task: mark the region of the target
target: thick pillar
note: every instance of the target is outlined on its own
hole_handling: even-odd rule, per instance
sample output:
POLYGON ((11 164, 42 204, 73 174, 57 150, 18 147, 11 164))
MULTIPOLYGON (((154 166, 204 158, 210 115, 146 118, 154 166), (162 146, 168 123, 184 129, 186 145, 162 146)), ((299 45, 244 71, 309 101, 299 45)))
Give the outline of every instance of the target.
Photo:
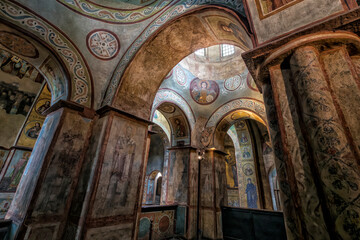
POLYGON ((204 159, 201 160, 200 169, 200 227, 203 239, 223 239, 221 220, 221 206, 225 206, 227 204, 226 187, 225 154, 218 151, 210 150, 206 152, 204 159))
POLYGON ((20 239, 63 239, 64 231, 69 212, 71 202, 78 179, 92 126, 92 120, 94 113, 82 107, 68 102, 60 101, 48 110, 49 113, 46 118, 18 188, 11 206, 6 217, 12 220, 12 235, 9 239, 14 239, 16 235, 20 239))
POLYGON ((83 175, 88 177, 83 177, 82 185, 79 184, 78 192, 85 192, 85 194, 81 195, 84 200, 82 206, 74 209, 80 209, 81 216, 74 216, 79 219, 76 227, 76 239, 136 239, 138 231, 137 229, 141 208, 141 196, 143 192, 144 173, 146 166, 146 154, 148 150, 149 143, 148 138, 148 128, 149 122, 139 118, 109 107, 98 110, 99 118, 95 124, 90 146, 86 158, 87 170, 83 175))
MULTIPOLYGON (((313 160, 313 166, 316 171, 316 176, 313 176, 319 180, 318 192, 325 202, 324 214, 328 216, 328 229, 333 228, 338 238, 345 239, 357 239, 359 236, 360 222, 358 221, 360 214, 360 172, 356 157, 356 152, 351 142, 349 142, 349 135, 346 131, 342 122, 335 104, 334 99, 319 59, 319 54, 316 48, 310 46, 306 46, 297 49, 291 58, 290 62, 291 70, 293 77, 294 90, 296 91, 299 105, 301 109, 301 118, 305 127, 305 136, 310 147, 311 156, 313 160)), ((330 85, 338 85, 333 82, 334 78, 329 78, 330 85)), ((326 66, 331 65, 334 60, 327 62, 326 66)), ((344 56, 338 55, 336 59, 340 59, 344 56)), ((350 94, 349 98, 356 96, 356 94, 350 94)), ((358 93, 359 89, 355 91, 358 93)))
POLYGON ((176 225, 177 234, 184 236, 188 239, 192 239, 196 237, 197 205, 197 193, 198 163, 196 151, 193 147, 174 147, 169 149, 169 157, 168 172, 167 180, 168 178, 167 187, 166 204, 178 204, 179 208, 185 208, 186 216, 186 222, 183 223, 178 219, 179 224, 176 225))

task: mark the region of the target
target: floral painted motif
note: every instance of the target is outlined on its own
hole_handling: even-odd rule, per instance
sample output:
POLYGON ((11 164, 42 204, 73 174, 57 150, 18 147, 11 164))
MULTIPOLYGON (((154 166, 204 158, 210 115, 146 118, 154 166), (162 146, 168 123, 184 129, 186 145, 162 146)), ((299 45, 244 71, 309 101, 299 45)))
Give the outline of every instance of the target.
POLYGON ((89 50, 94 56, 103 60, 108 60, 112 59, 117 56, 118 53, 120 49, 120 44, 118 39, 115 33, 113 33, 107 30, 95 30, 91 32, 90 32, 87 37, 87 46, 89 50))
POLYGON ((11 1, 3 0, 5 1, 0 1, 0 18, 4 19, 26 30, 35 35, 47 43, 52 49, 52 50, 58 54, 65 64, 68 70, 72 84, 71 100, 80 104, 90 107, 91 105, 91 95, 92 97, 91 88, 91 77, 84 60, 81 54, 73 44, 58 30, 42 19, 34 15, 11 1))

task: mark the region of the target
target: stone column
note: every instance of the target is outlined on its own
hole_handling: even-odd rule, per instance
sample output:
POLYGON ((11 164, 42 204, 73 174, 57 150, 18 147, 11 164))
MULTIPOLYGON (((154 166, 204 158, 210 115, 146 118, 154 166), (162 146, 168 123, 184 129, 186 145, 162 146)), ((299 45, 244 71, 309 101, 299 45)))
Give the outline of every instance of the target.
POLYGON ((203 160, 201 160, 200 179, 200 228, 202 232, 202 237, 208 239, 222 239, 221 211, 220 207, 225 205, 227 203, 226 188, 225 153, 218 151, 211 150, 207 151, 203 160))
POLYGON ((80 172, 92 127, 92 119, 96 113, 79 105, 63 101, 59 101, 46 112, 50 112, 45 119, 42 129, 34 148, 6 218, 13 221, 10 239, 30 239, 63 239, 64 231, 69 212, 70 206, 74 191, 78 181, 78 176, 80 172))
MULTIPOLYGON (((324 213, 324 217, 326 218, 329 232, 333 231, 337 238, 342 239, 359 239, 359 235, 360 223, 359 219, 360 213, 360 173, 355 150, 350 142, 345 129, 340 118, 338 110, 334 102, 334 97, 328 83, 321 64, 319 60, 319 53, 314 47, 308 46, 297 48, 291 58, 290 63, 291 71, 293 78, 294 89, 296 92, 301 113, 301 119, 304 125, 304 131, 305 137, 308 143, 313 163, 312 167, 315 169, 315 177, 318 182, 318 190, 319 196, 325 202, 324 213)), ((336 64, 333 66, 332 62, 327 62, 326 66, 330 66, 336 69, 336 64)), ((341 58, 341 56, 337 56, 336 59, 341 58)))

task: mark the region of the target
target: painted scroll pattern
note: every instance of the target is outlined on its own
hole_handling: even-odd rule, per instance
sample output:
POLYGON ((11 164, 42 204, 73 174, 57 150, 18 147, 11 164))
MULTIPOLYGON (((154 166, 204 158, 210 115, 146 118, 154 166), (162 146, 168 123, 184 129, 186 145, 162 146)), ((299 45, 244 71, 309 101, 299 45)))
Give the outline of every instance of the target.
POLYGON ((266 122, 266 117, 264 104, 261 102, 257 100, 250 99, 244 98, 239 98, 225 104, 215 111, 210 118, 207 124, 206 123, 206 127, 209 127, 216 126, 219 121, 226 115, 231 112, 238 109, 248 109, 256 113, 266 122))
POLYGON ((154 101, 152 108, 152 112, 151 116, 152 116, 154 111, 164 102, 170 102, 176 104, 185 114, 188 120, 192 130, 195 125, 195 118, 193 113, 189 105, 179 94, 172 90, 168 89, 159 89, 159 90, 156 95, 154 101))
POLYGON ((243 4, 232 0, 196 0, 192 1, 182 0, 177 3, 172 7, 165 11, 154 20, 138 37, 124 54, 121 59, 116 69, 105 94, 104 99, 102 105, 110 104, 112 100, 116 90, 120 82, 121 77, 127 66, 132 59, 135 54, 149 37, 169 21, 191 10, 201 7, 201 5, 210 4, 215 4, 227 7, 241 13, 245 16, 243 4))
POLYGON ((60 32, 42 19, 32 14, 28 11, 9 1, 4 0, 0 2, 0 17, 30 32, 49 44, 54 51, 61 57, 67 68, 71 78, 73 92, 71 94, 71 100, 77 103, 87 106, 91 106, 91 77, 84 60, 80 53, 72 43, 60 32))
POLYGON ((137 9, 115 9, 108 7, 100 6, 96 4, 90 2, 86 0, 57 0, 62 4, 71 9, 88 17, 96 19, 100 21, 122 24, 127 24, 139 22, 143 21, 157 14, 158 13, 170 4, 171 4, 172 0, 159 1, 155 1, 151 4, 137 9))

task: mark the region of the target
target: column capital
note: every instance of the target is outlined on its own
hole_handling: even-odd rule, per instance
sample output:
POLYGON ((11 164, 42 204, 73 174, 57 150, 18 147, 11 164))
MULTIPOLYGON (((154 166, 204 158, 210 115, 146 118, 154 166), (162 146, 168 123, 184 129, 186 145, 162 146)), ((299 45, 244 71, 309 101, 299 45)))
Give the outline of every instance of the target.
POLYGON ((63 108, 71 109, 71 110, 79 112, 82 115, 87 118, 92 119, 96 116, 96 114, 95 110, 92 109, 71 101, 61 100, 59 100, 59 101, 55 103, 44 112, 45 115, 47 115, 60 109, 63 108))
POLYGON ((96 112, 100 117, 100 118, 104 116, 110 112, 114 112, 114 113, 122 115, 132 119, 139 120, 137 121, 143 122, 149 125, 153 125, 154 124, 153 122, 143 118, 141 118, 137 116, 119 109, 108 105, 106 105, 100 108, 101 109, 96 110, 96 112))

